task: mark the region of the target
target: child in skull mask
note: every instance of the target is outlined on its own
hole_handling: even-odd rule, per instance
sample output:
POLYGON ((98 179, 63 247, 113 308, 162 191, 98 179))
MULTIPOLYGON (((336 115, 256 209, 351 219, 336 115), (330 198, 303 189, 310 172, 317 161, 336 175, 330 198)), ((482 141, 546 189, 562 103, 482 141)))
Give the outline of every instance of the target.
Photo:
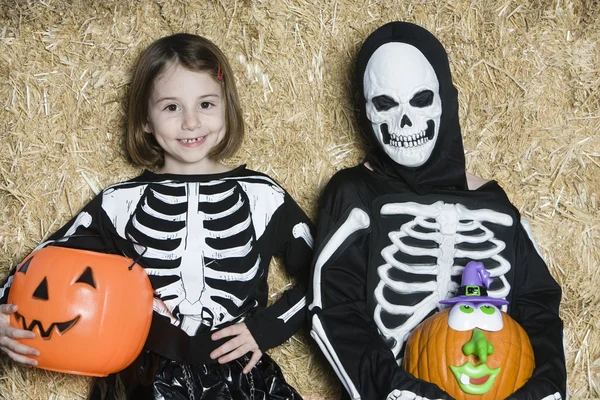
MULTIPOLYGON (((277 364, 264 352, 291 337, 306 322, 306 297, 312 253, 311 222, 287 192, 269 177, 241 166, 232 168, 219 161, 233 155, 242 143, 244 126, 232 69, 222 51, 207 39, 192 34, 176 34, 155 41, 143 52, 135 66, 129 96, 126 145, 129 155, 135 165, 150 168, 135 179, 105 188, 78 215, 41 246, 54 245, 126 255, 137 260, 148 274, 156 295, 152 325, 146 347, 134 364, 120 373, 128 398, 141 399, 273 399, 300 399, 298 393, 286 383, 277 364), (286 291, 279 300, 267 307, 269 262, 274 255, 282 256, 287 270, 297 279, 297 285, 286 291)), ((8 325, 9 317, 18 307, 6 303, 12 280, 10 276, 0 289, 0 349, 17 362, 35 367, 38 351, 14 339, 33 337, 33 332, 8 325)), ((95 382, 92 399, 111 398, 115 383, 114 376, 107 382, 95 382)))
POLYGON ((367 38, 358 55, 356 75, 361 96, 360 105, 361 130, 373 145, 363 164, 339 172, 332 178, 323 195, 317 237, 311 303, 312 335, 327 357, 352 399, 433 399, 450 397, 434 385, 414 378, 400 367, 406 339, 412 329, 437 310, 439 301, 452 296, 458 286, 463 268, 471 260, 483 261, 494 279, 489 292, 491 296, 507 299, 510 303, 507 311, 526 331, 532 343, 537 367, 529 381, 510 398, 519 399, 565 399, 566 373, 562 334, 563 325, 558 313, 561 291, 536 248, 527 225, 498 184, 466 173, 458 111, 457 91, 453 86, 446 52, 437 39, 425 29, 409 23, 393 22, 379 28, 367 38))

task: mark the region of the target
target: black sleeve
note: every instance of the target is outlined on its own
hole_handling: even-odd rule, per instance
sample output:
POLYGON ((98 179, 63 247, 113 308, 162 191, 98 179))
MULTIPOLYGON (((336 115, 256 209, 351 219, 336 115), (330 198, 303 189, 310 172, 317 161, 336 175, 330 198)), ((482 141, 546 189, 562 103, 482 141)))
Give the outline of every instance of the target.
POLYGON ((385 399, 399 391, 408 391, 428 399, 451 398, 435 385, 415 378, 398 365, 391 350, 380 335, 372 318, 367 309, 367 297, 374 294, 365 292, 369 252, 369 240, 371 220, 368 209, 351 184, 336 184, 333 178, 323 197, 317 232, 316 251, 313 263, 314 272, 309 307, 312 325, 311 335, 321 348, 352 399, 385 399))
POLYGON ((526 384, 509 398, 514 399, 540 400, 545 399, 566 399, 566 371, 563 336, 563 323, 559 315, 559 308, 561 297, 561 289, 553 278, 525 228, 521 226, 517 235, 514 291, 509 313, 527 332, 533 348, 536 366, 532 376, 526 384))
POLYGON ((293 199, 286 192, 284 202, 278 220, 273 242, 274 255, 281 257, 286 269, 295 279, 296 284, 285 292, 282 297, 267 308, 260 308, 245 321, 247 326, 262 352, 279 345, 289 338, 307 323, 306 292, 310 274, 310 263, 312 259, 313 234, 314 230, 313 224, 293 199))
MULTIPOLYGON (((106 230, 105 227, 111 224, 104 224, 108 218, 102 209, 102 194, 99 194, 89 203, 82 209, 80 213, 73 218, 56 232, 50 236, 48 240, 42 243, 33 250, 36 250, 50 245, 67 247, 109 253, 118 253, 118 243, 113 242, 116 236, 106 230)), ((16 269, 16 265, 4 280, 0 288, 0 304, 6 304, 11 284, 16 269)))

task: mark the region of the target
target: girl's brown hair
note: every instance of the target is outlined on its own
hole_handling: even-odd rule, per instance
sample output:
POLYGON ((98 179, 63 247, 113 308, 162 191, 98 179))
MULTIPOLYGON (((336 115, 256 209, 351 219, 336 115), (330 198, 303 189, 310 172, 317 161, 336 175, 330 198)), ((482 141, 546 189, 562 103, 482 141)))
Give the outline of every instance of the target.
POLYGON ((144 131, 143 126, 148 120, 148 102, 152 93, 154 80, 169 66, 173 63, 177 63, 191 71, 206 72, 212 75, 216 82, 220 84, 224 93, 225 109, 226 134, 222 141, 208 154, 216 160, 233 156, 242 143, 244 132, 243 118, 231 67, 226 57, 216 45, 207 39, 196 35, 182 33, 158 39, 145 49, 140 56, 134 69, 132 81, 129 89, 127 117, 126 149, 133 163, 139 166, 152 168, 162 166, 164 162, 164 152, 155 139, 153 134, 144 131))

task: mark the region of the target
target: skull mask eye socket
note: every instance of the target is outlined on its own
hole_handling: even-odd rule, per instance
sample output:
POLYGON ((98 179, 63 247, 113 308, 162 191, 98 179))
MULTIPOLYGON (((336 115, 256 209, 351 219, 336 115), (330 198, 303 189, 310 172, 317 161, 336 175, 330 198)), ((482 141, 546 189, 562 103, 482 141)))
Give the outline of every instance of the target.
POLYGON ((434 97, 434 93, 430 90, 424 90, 415 94, 409 102, 410 105, 414 107, 421 108, 427 107, 433 104, 434 97))
POLYGON ((398 106, 399 104, 390 97, 386 95, 381 95, 373 98, 372 101, 373 104, 377 110, 378 111, 386 111, 398 106))

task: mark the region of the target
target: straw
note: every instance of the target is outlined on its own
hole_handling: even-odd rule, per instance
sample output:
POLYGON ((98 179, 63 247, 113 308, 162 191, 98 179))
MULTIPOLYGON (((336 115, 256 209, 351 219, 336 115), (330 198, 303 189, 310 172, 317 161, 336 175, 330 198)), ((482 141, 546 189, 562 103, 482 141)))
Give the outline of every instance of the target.
MULTIPOLYGON (((391 20, 409 20, 430 29, 447 48, 460 103, 460 115, 469 172, 499 182, 522 215, 528 219, 551 272, 564 290, 560 316, 564 318, 568 377, 572 398, 600 398, 600 271, 600 140, 597 133, 600 127, 600 11, 597 2, 581 1, 524 2, 457 1, 240 0, 196 1, 70 1, 60 0, 28 1, 6 0, 0 3, 0 267, 4 275, 36 246, 65 223, 104 186, 136 176, 141 171, 127 164, 122 145, 124 102, 133 61, 143 47, 159 37, 181 31, 202 34, 217 43, 229 57, 235 73, 248 130, 242 150, 228 164, 247 163, 250 168, 267 173, 283 185, 316 222, 319 197, 334 172, 359 163, 363 154, 356 123, 352 73, 355 57, 362 41, 377 27, 391 20)), ((288 380, 307 398, 335 399, 342 387, 307 333, 303 331, 270 353, 280 364, 288 380)), ((89 379, 15 366, 3 357, 0 393, 8 399, 84 399, 89 379)), ((276 262, 269 277, 274 300, 291 281, 276 262)))

